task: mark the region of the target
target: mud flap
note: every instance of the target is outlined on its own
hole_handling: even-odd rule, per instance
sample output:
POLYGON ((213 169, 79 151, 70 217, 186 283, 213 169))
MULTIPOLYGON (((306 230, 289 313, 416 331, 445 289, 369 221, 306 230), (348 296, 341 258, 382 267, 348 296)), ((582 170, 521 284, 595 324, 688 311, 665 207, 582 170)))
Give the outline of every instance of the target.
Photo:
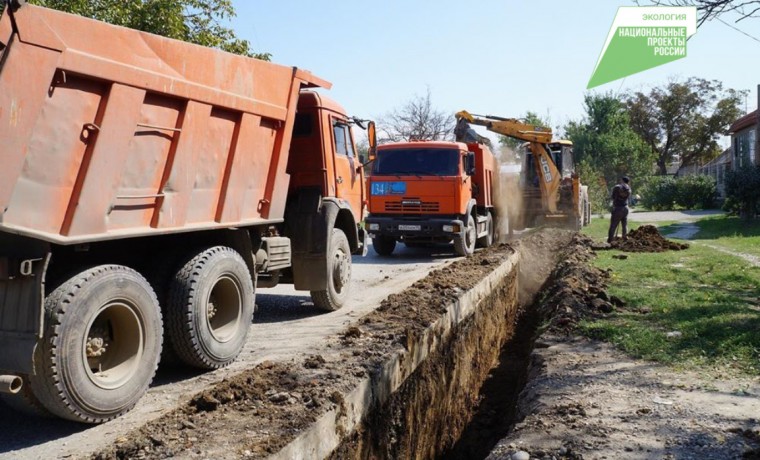
POLYGON ((0 351, 0 371, 29 374, 33 372, 32 359, 35 347, 41 335, 42 327, 42 315, 45 293, 44 283, 45 275, 50 258, 50 253, 47 243, 7 234, 0 234, 0 247, 5 248, 0 258, 0 351))
POLYGON ((320 190, 316 189, 303 190, 289 199, 285 220, 286 224, 286 234, 292 241, 292 261, 293 283, 296 290, 322 290, 327 284, 327 237, 331 234, 338 209, 332 206, 324 206, 320 190))
POLYGON ((359 248, 354 254, 359 254, 363 257, 366 257, 368 253, 368 245, 369 241, 368 234, 363 228, 358 230, 359 248))
POLYGON ((323 198, 319 189, 307 189, 301 191, 296 195, 289 197, 285 218, 285 234, 290 238, 292 245, 292 261, 293 283, 296 290, 323 290, 327 284, 327 256, 329 239, 336 225, 345 232, 350 244, 353 249, 366 251, 366 234, 360 235, 354 221, 347 225, 345 215, 341 221, 345 225, 339 225, 339 214, 347 209, 340 201, 332 198, 323 198), (360 238, 364 239, 364 248, 360 247, 361 242, 360 238))

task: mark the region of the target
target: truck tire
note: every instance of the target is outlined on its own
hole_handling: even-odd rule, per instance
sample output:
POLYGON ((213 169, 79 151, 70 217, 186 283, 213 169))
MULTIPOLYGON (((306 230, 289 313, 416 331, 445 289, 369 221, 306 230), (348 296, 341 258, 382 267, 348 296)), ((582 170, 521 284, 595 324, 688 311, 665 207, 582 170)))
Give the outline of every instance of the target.
MULTIPOLYGON (((149 267, 143 272, 156 294, 162 315, 166 322, 168 315, 169 294, 171 289, 171 283, 177 271, 177 266, 180 262, 181 254, 173 250, 169 250, 160 254, 157 261, 149 267)), ((164 327, 163 334, 163 344, 160 362, 162 367, 170 366, 175 367, 181 365, 182 362, 174 349, 168 327, 164 327)))
POLYGON ((236 359, 244 347, 253 316, 255 301, 253 280, 245 262, 238 252, 231 248, 223 246, 216 246, 201 251, 179 269, 172 280, 167 311, 167 331, 175 352, 181 361, 196 368, 211 370, 226 366, 236 359))
POLYGON ((32 391, 46 409, 57 416, 78 422, 101 423, 117 417, 129 411, 145 393, 155 374, 162 347, 162 320, 156 296, 149 284, 140 274, 126 267, 115 265, 103 265, 82 272, 65 282, 46 298, 43 336, 36 350, 34 360, 35 373, 29 376, 32 391))
POLYGON ((460 238, 454 239, 454 248, 457 255, 467 257, 473 254, 475 248, 477 231, 474 219, 472 215, 468 215, 466 221, 466 225, 460 238))
POLYGON ((487 215, 486 224, 487 230, 487 234, 477 240, 477 246, 483 248, 489 247, 493 244, 494 240, 494 234, 495 228, 492 216, 490 212, 487 215))
POLYGON ((396 240, 393 238, 385 236, 377 236, 372 239, 373 248, 376 253, 381 256, 388 256, 392 254, 395 248, 396 244, 396 240))
POLYGON ((344 232, 339 229, 333 229, 330 241, 327 260, 327 289, 320 291, 311 291, 311 297, 316 307, 325 311, 334 311, 339 309, 344 305, 348 295, 351 278, 352 264, 350 246, 344 232))

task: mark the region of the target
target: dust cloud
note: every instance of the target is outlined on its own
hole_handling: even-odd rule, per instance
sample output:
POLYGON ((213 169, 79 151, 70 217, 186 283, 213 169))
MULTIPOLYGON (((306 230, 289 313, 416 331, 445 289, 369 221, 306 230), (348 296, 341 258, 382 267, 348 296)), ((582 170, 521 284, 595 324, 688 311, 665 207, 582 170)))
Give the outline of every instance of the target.
POLYGON ((520 163, 517 154, 509 147, 501 146, 498 152, 494 152, 497 165, 493 186, 494 192, 493 201, 496 212, 496 234, 499 241, 506 241, 512 236, 514 221, 510 223, 510 218, 515 219, 521 215, 523 206, 521 193, 519 187, 519 179, 520 163))

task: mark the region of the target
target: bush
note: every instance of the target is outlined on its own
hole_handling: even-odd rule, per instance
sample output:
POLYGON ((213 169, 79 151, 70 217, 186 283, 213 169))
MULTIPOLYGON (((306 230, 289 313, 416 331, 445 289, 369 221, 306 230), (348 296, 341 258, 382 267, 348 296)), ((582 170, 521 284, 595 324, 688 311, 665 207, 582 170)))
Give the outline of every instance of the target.
POLYGON ((676 179, 676 194, 675 201, 677 205, 687 209, 709 209, 713 207, 717 191, 716 183, 713 177, 704 175, 690 175, 676 179))
POLYGON ((671 210, 677 207, 688 209, 708 209, 713 206, 717 190, 715 181, 711 176, 695 175, 676 178, 665 176, 655 176, 647 179, 642 187, 640 192, 642 205, 653 210, 671 210))
POLYGON ((646 181, 639 194, 641 195, 641 203, 643 206, 656 211, 661 210, 670 210, 674 208, 676 202, 677 192, 676 181, 673 177, 667 176, 655 176, 646 181))
POLYGON ((758 211, 758 202, 760 202, 760 166, 747 166, 734 171, 730 171, 726 176, 726 187, 727 203, 743 217, 749 219, 754 218, 758 211))

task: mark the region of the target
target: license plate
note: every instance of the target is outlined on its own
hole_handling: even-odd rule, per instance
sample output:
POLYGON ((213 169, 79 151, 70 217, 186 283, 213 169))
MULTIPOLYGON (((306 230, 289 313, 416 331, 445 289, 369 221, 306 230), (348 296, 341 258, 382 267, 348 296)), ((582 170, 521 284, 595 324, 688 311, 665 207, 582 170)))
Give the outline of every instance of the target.
POLYGON ((421 225, 399 225, 398 228, 401 231, 420 231, 421 229, 421 225))

